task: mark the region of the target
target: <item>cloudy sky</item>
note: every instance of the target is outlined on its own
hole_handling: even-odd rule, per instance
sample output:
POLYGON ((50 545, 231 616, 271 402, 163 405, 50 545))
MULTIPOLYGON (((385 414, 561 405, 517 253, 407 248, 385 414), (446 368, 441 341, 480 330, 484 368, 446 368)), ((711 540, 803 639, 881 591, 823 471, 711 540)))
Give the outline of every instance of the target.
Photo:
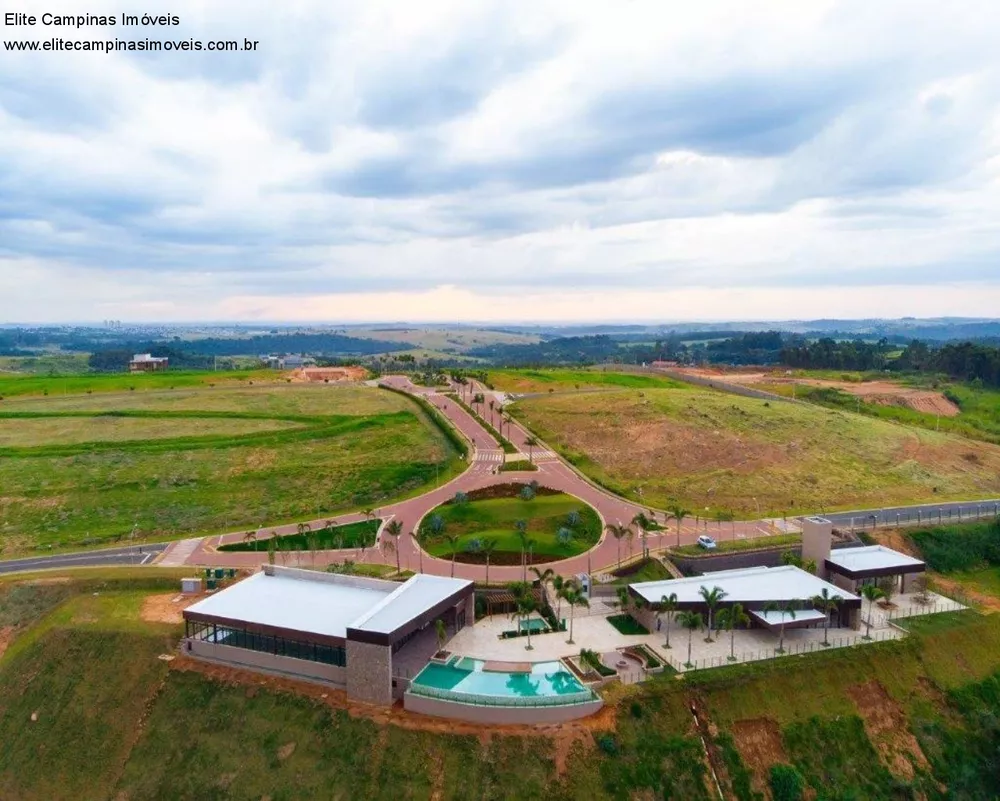
POLYGON ((258 53, 0 53, 0 321, 159 320, 441 321, 776 319, 815 317, 1000 315, 1000 2, 853 2, 566 2, 254 0, 87 0, 12 0, 3 11, 178 14, 181 25, 167 29, 0 28, 1 39, 63 38, 256 39, 258 53))

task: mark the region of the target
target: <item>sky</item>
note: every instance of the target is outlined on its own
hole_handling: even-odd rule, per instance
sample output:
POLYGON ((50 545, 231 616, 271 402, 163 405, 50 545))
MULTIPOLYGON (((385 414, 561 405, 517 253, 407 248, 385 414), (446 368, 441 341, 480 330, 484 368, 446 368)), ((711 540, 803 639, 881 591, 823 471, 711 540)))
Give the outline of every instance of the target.
POLYGON ((919 316, 1000 316, 1000 3, 922 0, 663 3, 640 0, 404 2, 124 0, 7 0, 5 13, 177 14, 181 24, 165 28, 0 27, 0 39, 257 40, 256 53, 0 53, 0 322, 276 320, 321 322, 410 321, 514 322, 737 320, 919 316))

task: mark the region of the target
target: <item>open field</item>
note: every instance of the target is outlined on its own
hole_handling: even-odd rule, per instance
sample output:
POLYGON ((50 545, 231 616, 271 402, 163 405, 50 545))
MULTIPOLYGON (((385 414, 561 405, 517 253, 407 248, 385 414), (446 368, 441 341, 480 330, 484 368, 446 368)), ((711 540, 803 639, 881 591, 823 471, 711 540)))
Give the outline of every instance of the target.
POLYGON ((671 388, 684 389, 687 385, 662 376, 618 372, 604 368, 582 369, 556 369, 492 370, 488 371, 488 380, 496 389, 513 393, 533 393, 562 392, 580 389, 609 388, 671 388))
POLYGON ((416 493, 438 478, 447 479, 462 469, 454 449, 419 407, 403 396, 370 388, 286 385, 227 389, 213 388, 19 400, 0 406, 0 415, 53 415, 0 420, 0 431, 19 444, 0 441, 5 458, 0 461, 0 550, 8 558, 39 546, 60 548, 105 544, 136 530, 138 538, 159 540, 280 523, 302 518, 328 516, 416 493), (149 423, 154 437, 130 438, 149 423), (110 421, 112 437, 99 439, 110 421), (88 413, 120 416, 76 417, 88 413))
POLYGON ((496 549, 491 558, 493 564, 520 564, 521 544, 515 525, 519 521, 525 521, 527 535, 533 542, 533 561, 564 558, 584 552, 594 545, 600 537, 601 524, 597 513, 581 500, 561 493, 539 494, 529 501, 517 497, 471 500, 462 504, 451 502, 438 507, 424 519, 425 547, 431 555, 449 557, 455 551, 460 561, 485 562, 485 557, 469 545, 491 539, 496 541, 496 549), (437 536, 430 532, 431 517, 440 516, 444 524, 443 534, 437 536), (572 532, 564 544, 559 541, 559 530, 572 532), (450 534, 458 539, 454 548, 447 539, 450 534), (569 518, 574 511, 578 519, 569 518))
POLYGON ((645 503, 664 507, 673 499, 712 518, 717 511, 746 515, 781 514, 993 496, 1000 492, 1000 447, 943 433, 901 426, 866 416, 808 405, 769 402, 691 387, 682 391, 654 389, 529 398, 519 401, 513 409, 538 435, 591 477, 625 496, 635 498, 640 488, 645 503))
POLYGON ((351 328, 348 333, 352 336, 392 342, 406 342, 415 346, 416 351, 437 351, 447 355, 455 355, 472 348, 496 344, 533 344, 541 341, 538 336, 483 329, 467 328, 444 329, 415 327, 399 328, 351 328))
POLYGON ((137 374, 100 374, 43 376, 27 374, 19 375, 0 375, 0 398, 6 399, 17 396, 26 395, 55 396, 107 392, 137 392, 155 389, 172 389, 234 385, 253 381, 259 383, 284 381, 283 374, 277 371, 263 370, 241 371, 171 371, 137 374))

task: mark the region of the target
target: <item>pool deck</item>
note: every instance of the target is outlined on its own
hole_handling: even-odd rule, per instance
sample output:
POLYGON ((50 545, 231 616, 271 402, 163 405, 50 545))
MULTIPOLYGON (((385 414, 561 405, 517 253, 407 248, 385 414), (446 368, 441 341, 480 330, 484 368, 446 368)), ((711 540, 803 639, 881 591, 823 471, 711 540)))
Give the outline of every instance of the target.
POLYGON ((528 662, 507 662, 494 660, 484 661, 482 670, 486 672, 525 673, 531 673, 532 669, 532 663, 528 662))

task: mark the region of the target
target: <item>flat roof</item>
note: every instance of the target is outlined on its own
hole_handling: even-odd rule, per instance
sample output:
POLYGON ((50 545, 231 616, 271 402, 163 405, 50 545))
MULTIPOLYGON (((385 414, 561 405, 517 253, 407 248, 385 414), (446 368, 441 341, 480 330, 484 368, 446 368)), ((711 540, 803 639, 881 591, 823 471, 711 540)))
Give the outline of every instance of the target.
POLYGON ((724 602, 761 603, 797 600, 806 600, 820 594, 825 587, 831 596, 838 595, 845 600, 859 600, 857 596, 792 565, 774 567, 758 567, 712 572, 699 576, 631 584, 631 588, 649 603, 658 604, 662 597, 676 592, 678 603, 697 603, 704 602, 699 592, 702 585, 710 589, 717 586, 727 593, 724 602))
POLYGON ((925 562, 881 545, 867 546, 838 549, 831 552, 826 561, 831 564, 852 572, 898 568, 925 567, 925 562))
POLYGON ((796 609, 794 619, 787 611, 783 617, 781 611, 750 611, 748 614, 768 626, 780 626, 783 621, 786 626, 790 623, 800 624, 823 620, 826 617, 824 613, 814 609, 796 609))
POLYGON ((265 570, 233 585, 187 608, 188 613, 345 639, 348 628, 390 634, 458 591, 472 585, 471 581, 419 574, 402 583, 324 573, 300 569, 269 566, 265 570))
POLYGON ((437 604, 444 601, 461 589, 472 585, 472 581, 417 573, 352 623, 349 628, 381 633, 390 634, 437 604))

